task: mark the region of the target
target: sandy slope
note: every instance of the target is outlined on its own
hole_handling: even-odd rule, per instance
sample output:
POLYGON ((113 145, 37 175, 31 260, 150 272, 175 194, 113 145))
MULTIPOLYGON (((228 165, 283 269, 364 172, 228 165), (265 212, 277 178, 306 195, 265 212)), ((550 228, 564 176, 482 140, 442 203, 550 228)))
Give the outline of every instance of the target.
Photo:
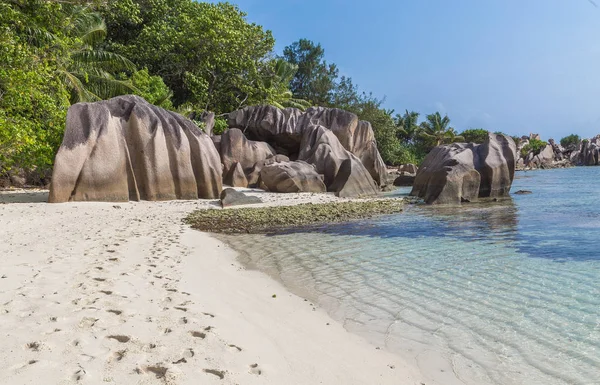
MULTIPOLYGON (((213 201, 175 201, 167 202, 46 204, 47 191, 22 193, 0 193, 0 384, 382 384, 420 384, 421 374, 397 357, 373 346, 348 332, 308 302, 287 292, 281 285, 259 272, 246 270, 236 262, 235 253, 209 235, 188 229, 180 220, 193 209, 212 207, 213 201)), ((266 201, 294 203, 336 199, 330 196, 260 194, 266 201)))

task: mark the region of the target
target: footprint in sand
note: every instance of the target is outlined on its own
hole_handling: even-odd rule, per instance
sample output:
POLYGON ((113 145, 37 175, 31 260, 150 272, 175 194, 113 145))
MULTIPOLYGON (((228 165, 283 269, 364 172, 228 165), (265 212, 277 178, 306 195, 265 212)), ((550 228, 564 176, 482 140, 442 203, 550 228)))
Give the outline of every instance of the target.
POLYGON ((194 357, 195 353, 193 349, 189 348, 187 349, 185 349, 182 355, 187 358, 191 358, 194 357))
POLYGON ((262 373, 262 369, 260 369, 258 364, 257 363, 249 365, 250 369, 250 373, 258 375, 261 375, 262 373))
POLYGON ((190 334, 194 337, 198 338, 203 339, 206 337, 206 334, 201 332, 195 331, 191 331, 190 334))
POLYGON ((112 339, 113 339, 121 343, 126 343, 130 341, 132 339, 128 336, 122 335, 110 335, 105 338, 112 339))
POLYGON ((214 375, 220 378, 220 379, 224 379, 225 375, 225 373, 227 372, 214 369, 203 369, 204 372, 207 373, 214 375))

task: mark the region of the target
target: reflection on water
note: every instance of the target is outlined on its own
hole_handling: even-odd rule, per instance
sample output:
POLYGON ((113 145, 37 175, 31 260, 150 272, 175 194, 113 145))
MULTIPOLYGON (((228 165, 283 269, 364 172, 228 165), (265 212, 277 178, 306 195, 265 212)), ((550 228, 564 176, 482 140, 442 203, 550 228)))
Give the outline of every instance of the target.
POLYGON ((365 221, 319 227, 269 236, 245 235, 227 237, 227 241, 244 255, 252 265, 283 281, 291 290, 317 301, 350 330, 415 362, 439 362, 440 368, 425 371, 439 384, 600 384, 600 254, 597 250, 600 210, 597 204, 600 196, 592 182, 600 176, 599 167, 520 174, 512 189, 533 190, 532 195, 515 195, 512 200, 454 207, 409 206, 404 213, 365 221))

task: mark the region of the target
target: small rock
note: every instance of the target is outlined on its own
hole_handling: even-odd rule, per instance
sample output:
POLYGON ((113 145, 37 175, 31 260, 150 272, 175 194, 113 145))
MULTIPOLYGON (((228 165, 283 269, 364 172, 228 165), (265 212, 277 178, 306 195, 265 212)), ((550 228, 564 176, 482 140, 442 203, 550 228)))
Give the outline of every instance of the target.
POLYGON ((257 197, 247 195, 232 188, 228 188, 223 190, 220 196, 221 202, 222 207, 227 207, 239 205, 254 204, 263 203, 261 199, 257 197))
POLYGON ((516 195, 523 195, 532 194, 532 191, 526 190, 519 190, 514 193, 516 195))

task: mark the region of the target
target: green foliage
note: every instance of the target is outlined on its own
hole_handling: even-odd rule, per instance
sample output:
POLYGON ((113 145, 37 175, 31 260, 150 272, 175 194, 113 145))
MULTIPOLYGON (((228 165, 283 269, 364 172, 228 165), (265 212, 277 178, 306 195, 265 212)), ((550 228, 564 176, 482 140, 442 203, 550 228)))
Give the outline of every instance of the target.
POLYGON ((17 5, 10 3, 0 3, 0 174, 13 168, 36 169, 38 173, 43 174, 51 167, 55 151, 60 143, 67 109, 69 105, 68 93, 63 84, 55 77, 57 60, 67 47, 68 39, 61 35, 60 29, 63 23, 59 5, 47 2, 28 2, 17 5), (49 29, 38 27, 44 25, 51 25, 49 29))
POLYGON ((397 129, 396 133, 399 140, 408 143, 415 143, 418 139, 420 128, 418 124, 419 113, 413 111, 409 112, 407 109, 403 115, 397 114, 395 118, 395 122, 397 129))
POLYGON ((524 158, 525 157, 531 152, 535 155, 539 154, 543 148, 544 149, 547 145, 547 142, 536 139, 531 139, 528 144, 525 145, 521 150, 521 154, 524 158))
POLYGON ((264 78, 263 83, 266 95, 264 97, 265 103, 282 109, 288 107, 296 108, 303 110, 311 106, 310 102, 299 98, 295 98, 289 88, 289 84, 293 79, 298 69, 297 65, 290 63, 283 59, 279 58, 272 62, 272 71, 264 78))
POLYGON ((215 120, 215 124, 213 130, 213 134, 217 135, 221 135, 222 133, 228 129, 227 119, 223 117, 216 117, 215 120))
POLYGON ((336 87, 338 74, 338 70, 335 64, 328 64, 324 59, 324 50, 320 45, 306 39, 300 39, 284 49, 283 54, 283 58, 288 62, 298 67, 298 69, 290 83, 290 89, 295 97, 309 101, 316 105, 324 106, 328 106, 332 105, 333 93, 336 87))
POLYGON ((488 131, 484 129, 468 129, 459 134, 463 137, 465 142, 470 143, 476 143, 480 144, 485 142, 486 141, 488 137, 489 131, 488 131))
POLYGON ((450 127, 449 128, 450 120, 447 115, 443 117, 437 111, 436 113, 427 115, 426 120, 421 123, 421 127, 420 136, 430 148, 441 145, 441 144, 452 143, 465 140, 464 138, 456 134, 454 128, 450 127))
POLYGON ((270 32, 257 25, 246 21, 245 14, 236 6, 226 3, 202 3, 189 0, 129 0, 123 4, 120 0, 109 0, 103 10, 108 26, 108 47, 131 59, 139 68, 147 68, 151 74, 161 76, 173 92, 175 105, 190 103, 201 106, 203 110, 210 110, 219 113, 229 112, 244 106, 264 103, 265 89, 263 79, 268 75, 270 64, 266 59, 275 44, 270 32))
POLYGON ((561 145, 566 148, 570 146, 578 146, 581 140, 580 136, 575 134, 571 134, 561 139, 560 142, 561 145))
POLYGON ((133 74, 130 81, 135 89, 134 93, 142 97, 150 103, 166 109, 172 109, 173 107, 171 100, 172 92, 165 84, 162 78, 158 76, 151 76, 146 68, 142 70, 137 71, 133 74))

